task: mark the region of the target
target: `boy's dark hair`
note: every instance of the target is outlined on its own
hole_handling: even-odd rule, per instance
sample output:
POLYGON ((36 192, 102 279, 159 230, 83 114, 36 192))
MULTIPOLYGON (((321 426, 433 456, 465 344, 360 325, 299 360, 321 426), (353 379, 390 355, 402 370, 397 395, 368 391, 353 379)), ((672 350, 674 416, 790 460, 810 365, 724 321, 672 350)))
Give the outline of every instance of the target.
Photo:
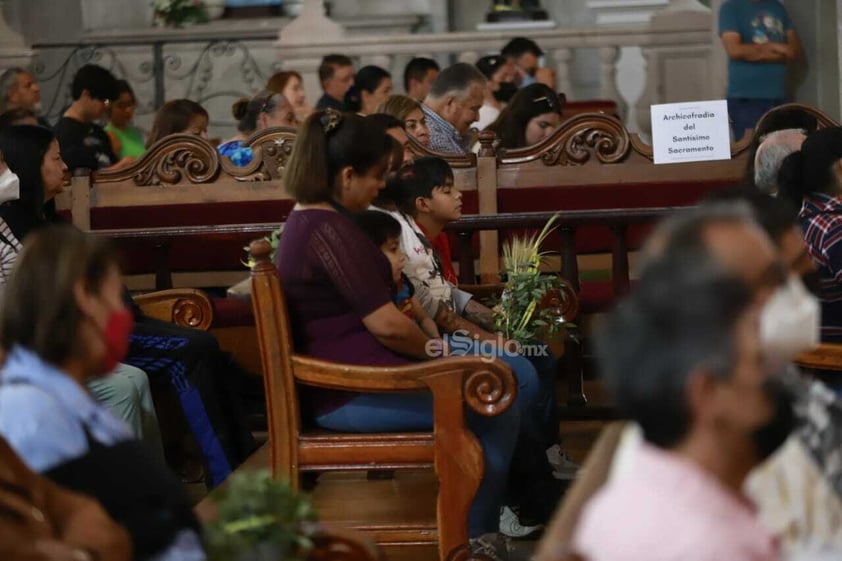
POLYGON ((83 91, 87 90, 92 98, 96 99, 113 101, 119 96, 117 80, 110 71, 102 67, 93 64, 89 64, 81 67, 74 76, 72 83, 72 96, 74 100, 78 100, 81 96, 83 91))
POLYGON ((544 52, 540 48, 535 41, 525 37, 515 37, 508 42, 503 48, 501 53, 504 57, 512 59, 518 58, 526 53, 531 53, 537 57, 543 56, 544 52))
POLYGON ((384 133, 391 129, 398 128, 405 129, 405 123, 399 119, 391 115, 384 113, 375 113, 370 115, 366 116, 366 120, 375 126, 379 127, 384 133))
POLYGON ((441 66, 433 59, 421 57, 417 57, 410 60, 405 67, 403 79, 404 87, 404 91, 408 93, 410 86, 410 80, 415 80, 419 82, 423 81, 429 71, 432 70, 439 71, 441 66))
POLYGON ((332 78, 337 67, 354 66, 350 58, 344 55, 338 54, 330 54, 323 57, 318 70, 320 83, 321 83, 332 78))
POLYGON ((447 180, 453 180, 453 172, 449 165, 444 159, 432 156, 417 158, 413 165, 413 173, 405 181, 400 194, 402 199, 397 201, 398 207, 401 211, 412 216, 417 214, 415 202, 418 197, 431 198, 435 188, 444 186, 447 180))
POLYGON ((380 247, 388 241, 396 238, 400 238, 401 234, 401 225, 395 218, 384 212, 372 210, 365 210, 352 216, 354 222, 360 229, 376 246, 380 247))

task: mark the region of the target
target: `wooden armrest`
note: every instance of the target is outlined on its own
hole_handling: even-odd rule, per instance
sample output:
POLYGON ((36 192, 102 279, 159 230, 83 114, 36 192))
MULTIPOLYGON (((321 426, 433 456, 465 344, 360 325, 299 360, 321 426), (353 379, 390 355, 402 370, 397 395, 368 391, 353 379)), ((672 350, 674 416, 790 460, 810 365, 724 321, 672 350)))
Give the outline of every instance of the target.
POLYGON ((826 343, 822 343, 812 350, 802 353, 794 360, 795 364, 803 368, 821 370, 842 371, 842 344, 826 343))
MULTIPOLYGON (((440 389, 442 379, 455 384, 455 380, 459 380, 464 401, 476 412, 489 417, 505 412, 517 396, 517 384, 510 368, 500 360, 492 360, 476 357, 451 357, 397 367, 380 367, 351 365, 322 360, 298 355, 292 357, 294 375, 297 381, 303 384, 333 389, 366 392, 398 392, 432 390, 435 397, 440 389)), ((450 391, 449 387, 442 391, 450 391)))
POLYGON ((176 325, 204 330, 208 329, 213 321, 213 310, 211 302, 207 294, 202 291, 194 289, 171 289, 139 295, 133 298, 134 302, 139 306, 144 314, 150 317, 164 321, 175 323, 176 325))

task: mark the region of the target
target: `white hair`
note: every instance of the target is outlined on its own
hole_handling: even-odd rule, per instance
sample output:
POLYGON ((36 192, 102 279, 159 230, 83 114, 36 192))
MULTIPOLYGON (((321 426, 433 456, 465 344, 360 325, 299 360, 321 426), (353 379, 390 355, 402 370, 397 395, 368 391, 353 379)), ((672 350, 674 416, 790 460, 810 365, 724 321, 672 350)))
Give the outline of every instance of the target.
POLYGON ((778 190, 778 174, 784 159, 791 154, 799 150, 806 133, 801 129, 785 129, 772 132, 765 136, 756 153, 754 165, 755 169, 754 180, 756 187, 767 194, 776 195, 778 190))

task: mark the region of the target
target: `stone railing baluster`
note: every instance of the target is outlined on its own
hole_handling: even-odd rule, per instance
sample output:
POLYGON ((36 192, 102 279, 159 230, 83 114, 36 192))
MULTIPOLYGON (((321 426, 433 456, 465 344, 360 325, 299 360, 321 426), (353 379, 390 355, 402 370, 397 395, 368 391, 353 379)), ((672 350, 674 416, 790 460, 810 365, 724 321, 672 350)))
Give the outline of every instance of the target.
POLYGON ((553 50, 553 58, 556 68, 556 84, 558 91, 565 93, 568 97, 572 97, 573 89, 570 73, 570 64, 573 57, 573 50, 569 48, 562 48, 553 50))
POLYGON ((618 112, 620 116, 621 120, 625 120, 628 106, 617 88, 617 64, 620 54, 620 48, 617 46, 607 46, 599 49, 601 65, 601 97, 604 99, 609 99, 616 102, 618 112))

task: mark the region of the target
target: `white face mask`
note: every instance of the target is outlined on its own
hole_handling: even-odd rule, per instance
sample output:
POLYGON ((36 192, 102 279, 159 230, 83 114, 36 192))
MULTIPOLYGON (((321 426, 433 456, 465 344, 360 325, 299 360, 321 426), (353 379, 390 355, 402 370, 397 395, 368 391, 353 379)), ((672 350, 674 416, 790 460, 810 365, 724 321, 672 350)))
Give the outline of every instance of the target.
POLYGON ((10 168, 6 167, 4 171, 0 175, 0 202, 4 202, 12 200, 16 200, 20 198, 20 189, 18 176, 12 172, 10 168))
POLYGON ((764 351, 769 358, 780 361, 791 361, 799 354, 816 346, 819 342, 820 318, 820 309, 818 300, 809 293, 798 276, 790 274, 785 285, 781 286, 765 305, 761 315, 761 339, 764 351))

